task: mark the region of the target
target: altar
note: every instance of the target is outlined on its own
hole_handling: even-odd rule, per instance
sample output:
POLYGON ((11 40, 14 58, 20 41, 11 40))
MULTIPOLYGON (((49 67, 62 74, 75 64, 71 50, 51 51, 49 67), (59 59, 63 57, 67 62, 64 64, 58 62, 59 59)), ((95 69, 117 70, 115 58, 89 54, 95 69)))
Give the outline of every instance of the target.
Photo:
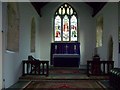
POLYGON ((80 44, 77 42, 73 43, 52 43, 51 46, 51 65, 53 65, 55 67, 79 67, 80 61, 80 44))

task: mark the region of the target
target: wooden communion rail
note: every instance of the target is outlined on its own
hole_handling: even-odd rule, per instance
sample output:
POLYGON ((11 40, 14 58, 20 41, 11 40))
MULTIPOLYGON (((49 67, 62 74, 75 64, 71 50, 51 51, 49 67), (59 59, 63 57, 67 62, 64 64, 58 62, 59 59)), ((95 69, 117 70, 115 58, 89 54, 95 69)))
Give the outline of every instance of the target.
POLYGON ((114 61, 87 61, 87 73, 88 77, 90 75, 109 75, 110 70, 114 67, 114 61))
POLYGON ((23 73, 22 71, 23 75, 44 75, 48 76, 49 74, 49 61, 45 61, 33 60, 26 60, 22 61, 23 63, 23 73))

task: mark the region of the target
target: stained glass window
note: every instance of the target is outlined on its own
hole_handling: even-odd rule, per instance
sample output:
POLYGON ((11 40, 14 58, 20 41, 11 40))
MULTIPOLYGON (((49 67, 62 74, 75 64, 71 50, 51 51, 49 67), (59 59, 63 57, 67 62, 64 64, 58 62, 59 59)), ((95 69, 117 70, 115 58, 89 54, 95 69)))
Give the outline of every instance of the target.
POLYGON ((77 15, 76 11, 72 8, 73 7, 66 3, 62 5, 57 9, 56 13, 55 11, 54 26, 54 41, 66 41, 68 42, 73 41, 77 41, 78 39, 78 33, 77 22, 78 24, 77 19, 77 15))
POLYGON ((96 30, 97 28, 96 33, 96 47, 101 47, 102 45, 102 39, 103 27, 103 17, 101 16, 100 15, 97 19, 97 26, 96 30))
POLYGON ((73 15, 71 18, 71 41, 77 41, 77 18, 73 15))
POLYGON ((69 41, 69 20, 67 15, 65 15, 63 19, 63 41, 69 41))
POLYGON ((6 46, 7 50, 15 52, 19 51, 19 27, 20 19, 19 10, 18 3, 14 2, 9 2, 7 8, 8 21, 8 25, 7 38, 7 48, 6 46))
POLYGON ((55 19, 55 41, 61 41, 61 20, 60 16, 56 16, 55 19))

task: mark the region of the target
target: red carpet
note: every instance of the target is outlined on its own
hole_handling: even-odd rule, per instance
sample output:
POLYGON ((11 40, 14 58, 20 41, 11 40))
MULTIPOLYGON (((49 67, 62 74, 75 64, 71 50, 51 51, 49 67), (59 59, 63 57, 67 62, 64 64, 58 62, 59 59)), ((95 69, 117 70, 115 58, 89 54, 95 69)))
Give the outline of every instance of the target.
MULTIPOLYGON (((49 73, 52 74, 79 74, 83 73, 83 71, 78 69, 79 68, 56 68, 54 69, 50 69, 49 73)), ((85 71, 84 72, 85 74, 85 71)))
POLYGON ((31 83, 23 90, 29 90, 27 89, 33 90, 37 89, 41 90, 45 89, 46 90, 54 90, 52 89, 57 90, 70 90, 68 89, 72 90, 70 89, 75 90, 87 90, 85 89, 89 90, 88 89, 94 90, 99 89, 100 90, 104 90, 104 89, 101 85, 96 82, 98 81, 90 80, 43 80, 39 81, 31 81, 31 83))

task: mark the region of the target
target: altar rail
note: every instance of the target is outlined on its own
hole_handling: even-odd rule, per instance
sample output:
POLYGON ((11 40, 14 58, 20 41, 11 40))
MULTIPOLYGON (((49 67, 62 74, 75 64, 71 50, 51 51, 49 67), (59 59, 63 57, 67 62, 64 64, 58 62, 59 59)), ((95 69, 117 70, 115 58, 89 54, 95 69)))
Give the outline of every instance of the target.
POLYGON ((44 75, 48 76, 49 74, 49 61, 43 61, 35 60, 27 61, 29 60, 25 60, 21 62, 23 62, 23 73, 22 71, 23 75, 44 75))
POLYGON ((95 76, 100 75, 109 75, 110 70, 114 67, 114 61, 87 61, 87 74, 88 76, 93 75, 97 75, 95 76))

